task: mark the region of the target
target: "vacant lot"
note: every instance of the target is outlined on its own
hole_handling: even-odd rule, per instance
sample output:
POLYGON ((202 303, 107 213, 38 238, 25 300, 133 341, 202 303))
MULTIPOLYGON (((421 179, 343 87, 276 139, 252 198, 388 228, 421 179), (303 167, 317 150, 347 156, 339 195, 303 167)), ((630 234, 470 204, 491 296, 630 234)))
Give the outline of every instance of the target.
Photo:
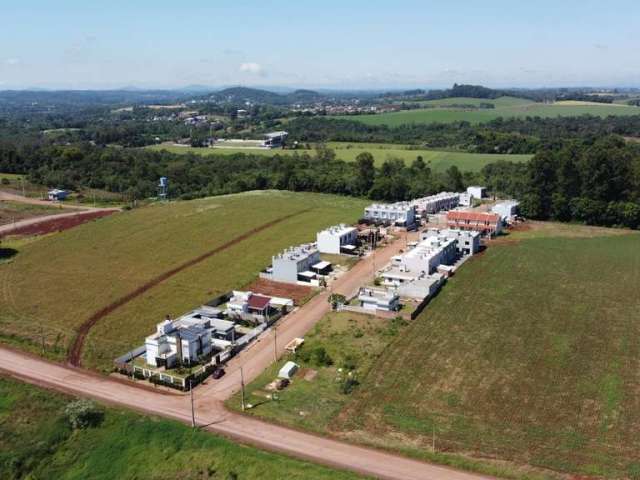
MULTIPOLYGON (((298 355, 291 355, 269 368, 247 388, 249 404, 258 405, 249 412, 255 415, 320 432, 326 432, 331 422, 347 404, 350 398, 349 391, 345 390, 345 382, 366 376, 373 364, 397 333, 404 323, 350 312, 328 314, 305 338, 305 343, 298 355), (271 393, 264 388, 276 378, 279 370, 287 360, 293 360, 303 368, 295 377, 292 384, 280 394, 277 401, 270 401, 271 393)), ((240 395, 236 395, 229 404, 240 410, 240 395)))
POLYGON ((336 471, 247 447, 240 446, 208 433, 193 430, 176 422, 141 416, 119 409, 104 409, 103 422, 92 428, 73 431, 64 415, 64 408, 73 398, 0 377, 0 478, 7 480, 28 478, 66 480, 79 479, 141 479, 166 480, 179 478, 190 479, 251 480, 291 478, 349 479, 362 478, 355 475, 336 471))
POLYGON ((361 214, 365 201, 326 195, 277 192, 252 192, 244 194, 165 204, 156 204, 116 215, 29 243, 14 256, 11 262, 0 265, 0 333, 5 341, 38 351, 44 335, 46 354, 62 359, 78 328, 96 312, 153 279, 262 225, 293 215, 275 225, 245 239, 167 279, 99 321, 90 334, 84 349, 85 365, 109 368, 112 359, 132 346, 142 343, 145 337, 166 314, 179 315, 220 293, 243 286, 254 280, 259 270, 268 264, 272 255, 287 246, 314 239, 316 231, 331 224, 355 221, 361 214))
POLYGON ((357 439, 404 449, 408 439, 419 449, 429 446, 435 432, 438 449, 470 453, 484 457, 495 457, 563 471, 610 476, 638 475, 640 408, 637 392, 640 388, 640 294, 640 235, 598 237, 588 228, 582 238, 540 236, 495 246, 467 264, 415 322, 376 365, 343 415, 345 431, 355 432, 357 439))
MULTIPOLYGON (((393 144, 360 143, 338 142, 329 142, 328 146, 335 151, 338 159, 350 162, 354 161, 359 153, 368 152, 374 156, 376 165, 380 166, 385 160, 393 158, 400 159, 409 164, 415 160, 417 156, 422 156, 434 171, 444 171, 454 164, 462 171, 478 171, 487 164, 503 160, 518 162, 528 161, 532 155, 484 154, 430 150, 408 145, 393 144)), ((159 150, 166 150, 176 153, 193 153, 201 155, 244 153, 270 156, 277 155, 292 155, 296 152, 313 154, 313 149, 284 150, 278 149, 269 150, 259 149, 214 149, 183 147, 175 147, 163 145, 156 145, 148 148, 159 150)))
MULTIPOLYGON (((312 350, 321 343, 335 363, 320 368, 301 362, 303 367, 318 370, 316 379, 309 381, 299 374, 277 402, 267 400, 262 391, 266 383, 276 375, 275 367, 249 386, 251 401, 260 405, 249 413, 273 420, 456 465, 492 472, 486 461, 501 460, 559 471, 592 475, 640 478, 638 429, 640 425, 640 294, 640 235, 617 230, 536 222, 493 243, 485 252, 464 265, 418 319, 405 326, 396 324, 398 334, 392 335, 374 319, 368 326, 354 321, 349 314, 320 323, 303 348, 312 350), (339 392, 344 378, 336 369, 345 367, 345 357, 353 352, 359 384, 349 396, 339 392), (436 455, 430 453, 435 437, 436 455)), ((498 473, 518 477, 523 472, 510 467, 498 473)))
POLYGON ((507 118, 512 117, 546 117, 592 115, 604 117, 611 115, 635 115, 640 114, 640 108, 626 105, 566 102, 559 102, 552 104, 535 103, 524 99, 515 99, 511 97, 503 97, 497 100, 469 98, 455 98, 438 100, 420 103, 431 108, 409 110, 380 114, 348 116, 341 116, 336 118, 356 120, 371 125, 385 125, 394 126, 410 123, 447 123, 459 121, 467 121, 471 123, 484 123, 499 117, 507 118), (496 107, 491 109, 481 108, 460 108, 465 105, 477 105, 481 103, 493 103, 496 107))

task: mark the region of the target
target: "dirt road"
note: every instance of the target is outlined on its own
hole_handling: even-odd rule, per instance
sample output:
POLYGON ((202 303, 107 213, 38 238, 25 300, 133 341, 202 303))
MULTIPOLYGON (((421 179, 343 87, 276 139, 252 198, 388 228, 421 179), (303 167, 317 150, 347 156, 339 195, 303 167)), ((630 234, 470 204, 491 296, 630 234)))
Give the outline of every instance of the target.
MULTIPOLYGON (((239 442, 337 468, 349 470, 383 479, 396 480, 480 480, 490 478, 433 465, 380 451, 357 446, 263 422, 252 418, 226 411, 221 402, 212 400, 196 389, 195 418, 198 426, 239 442)), ((33 384, 95 399, 109 404, 122 406, 146 413, 162 416, 191 424, 191 415, 189 397, 184 395, 162 395, 152 389, 141 388, 78 369, 57 364, 26 354, 0 347, 0 372, 33 384)))
MULTIPOLYGON (((242 364, 245 381, 251 381, 274 361, 274 332, 267 332, 265 336, 233 359, 227 367, 228 373, 223 379, 209 382, 195 389, 195 422, 200 427, 240 442, 336 468, 348 470, 382 479, 397 480, 479 480, 491 478, 434 465, 376 450, 358 446, 264 422, 226 410, 222 402, 240 387, 239 369, 242 364)), ((135 385, 105 377, 79 369, 50 362, 31 355, 0 347, 0 372, 34 384, 78 395, 191 424, 192 420, 189 395, 161 393, 145 382, 135 385)), ((278 326, 277 351, 281 354, 286 343, 297 336, 302 336, 329 311, 328 297, 331 292, 325 291, 315 297, 301 308, 284 318, 278 326)), ((362 283, 373 277, 375 269, 380 268, 405 245, 404 239, 399 240, 360 262, 349 272, 336 281, 330 291, 349 295, 354 293, 362 283)))
POLYGON ((73 212, 63 213, 58 213, 31 218, 0 226, 0 237, 13 234, 15 232, 21 232, 34 226, 57 220, 68 218, 81 218, 84 216, 91 218, 95 216, 96 212, 115 212, 121 210, 117 208, 97 208, 59 203, 52 204, 51 202, 0 191, 0 201, 9 201, 37 205, 41 205, 50 207, 53 205, 62 207, 64 209, 73 209, 73 212))
MULTIPOLYGON (((348 297, 357 292, 360 286, 374 278, 374 271, 383 267, 406 246, 404 236, 389 245, 379 249, 373 254, 361 260, 349 271, 337 279, 329 289, 317 295, 297 310, 286 316, 275 325, 276 333, 273 326, 269 331, 264 333, 259 339, 228 362, 226 369, 227 373, 222 379, 198 387, 200 394, 208 398, 224 401, 240 389, 241 382, 240 366, 242 366, 245 384, 253 380, 265 369, 275 361, 276 349, 278 356, 283 354, 285 346, 296 337, 302 337, 331 310, 327 299, 331 293, 339 293, 348 297)), ((414 233, 408 235, 408 241, 412 241, 418 234, 414 233)))

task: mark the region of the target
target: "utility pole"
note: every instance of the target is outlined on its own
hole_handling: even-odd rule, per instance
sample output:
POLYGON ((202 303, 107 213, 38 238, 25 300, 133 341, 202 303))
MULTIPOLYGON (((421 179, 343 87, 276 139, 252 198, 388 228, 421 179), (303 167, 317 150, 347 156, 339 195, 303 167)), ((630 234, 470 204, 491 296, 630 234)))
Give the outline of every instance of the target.
POLYGON ((40 326, 40 331, 42 348, 42 352, 44 355, 45 351, 45 339, 44 332, 42 324, 40 326))
POLYGON ((21 177, 22 185, 22 196, 24 197, 26 196, 25 192, 25 188, 24 177, 21 177))
POLYGON ((242 411, 245 411, 245 397, 244 382, 243 369, 241 365, 240 369, 241 381, 241 405, 242 411))
POLYGON ((135 381, 135 371, 133 361, 134 360, 133 355, 133 350, 132 350, 128 353, 130 353, 131 374, 132 381, 135 381))
POLYGON ((433 424, 432 427, 432 452, 435 453, 435 424, 433 424))
POLYGON ((189 379, 190 398, 191 404, 192 425, 192 429, 193 427, 195 430, 196 424, 195 418, 194 401, 194 397, 193 390, 192 379, 189 379))
POLYGON ((274 359, 276 363, 278 361, 277 346, 277 329, 275 323, 274 326, 274 330, 273 328, 274 334, 274 359))

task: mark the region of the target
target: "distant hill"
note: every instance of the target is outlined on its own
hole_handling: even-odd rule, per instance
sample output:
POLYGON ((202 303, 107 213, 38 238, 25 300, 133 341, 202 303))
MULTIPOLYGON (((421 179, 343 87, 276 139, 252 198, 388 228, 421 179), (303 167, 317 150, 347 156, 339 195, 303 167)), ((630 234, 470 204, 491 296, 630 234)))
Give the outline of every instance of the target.
POLYGON ((326 96, 318 92, 311 90, 300 89, 292 92, 283 94, 263 89, 244 87, 230 87, 208 95, 208 98, 218 101, 227 101, 233 103, 240 103, 249 102, 259 104, 286 105, 293 103, 308 103, 324 100, 326 96))

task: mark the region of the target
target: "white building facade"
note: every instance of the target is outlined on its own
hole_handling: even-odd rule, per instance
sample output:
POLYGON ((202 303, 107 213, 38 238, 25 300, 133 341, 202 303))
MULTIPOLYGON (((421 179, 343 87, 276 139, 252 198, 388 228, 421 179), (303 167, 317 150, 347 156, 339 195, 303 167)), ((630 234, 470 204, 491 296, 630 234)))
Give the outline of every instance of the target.
POLYGON ((365 208, 364 213, 364 218, 371 222, 400 226, 411 226, 415 224, 416 218, 416 206, 408 202, 399 202, 391 204, 372 204, 365 208))
POLYGON ((305 244, 289 248, 272 258, 272 264, 261 276, 275 281, 289 283, 295 283, 304 278, 316 278, 312 271, 313 266, 320 263, 320 254, 315 244, 305 244))
POLYGON ((437 194, 417 199, 411 202, 416 208, 417 216, 424 217, 429 214, 433 214, 452 209, 458 206, 460 202, 460 194, 452 192, 442 192, 437 194))
POLYGON ((452 239, 456 241, 456 248, 459 255, 475 255, 480 249, 480 240, 481 236, 479 232, 471 230, 451 229, 429 229, 421 233, 421 240, 425 240, 431 237, 434 237, 444 239, 452 239))
POLYGON ((503 223, 510 223, 514 219, 518 212, 519 202, 515 200, 509 200, 507 201, 500 202, 493 206, 491 210, 494 213, 499 214, 503 223))
POLYGON ((358 233, 357 228, 342 224, 330 227, 317 233, 317 248, 320 253, 335 254, 342 254, 345 246, 356 246, 358 233))

